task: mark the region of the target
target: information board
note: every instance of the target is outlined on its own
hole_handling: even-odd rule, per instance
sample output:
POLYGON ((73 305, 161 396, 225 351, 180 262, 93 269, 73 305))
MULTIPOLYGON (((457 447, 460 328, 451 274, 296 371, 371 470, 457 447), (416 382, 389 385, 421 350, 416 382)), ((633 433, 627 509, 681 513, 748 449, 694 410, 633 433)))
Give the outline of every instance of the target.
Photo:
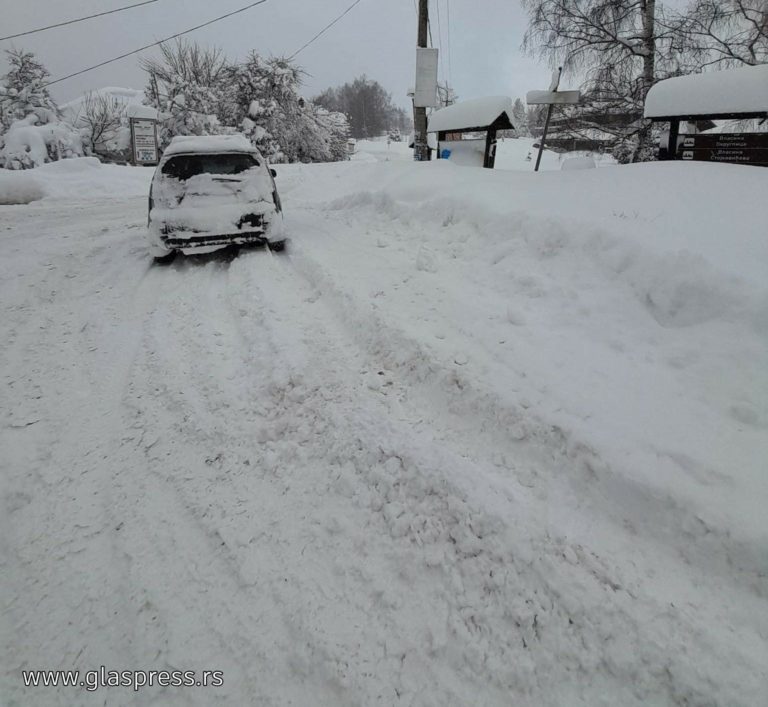
POLYGON ((703 161, 768 166, 768 133, 722 133, 720 134, 707 134, 681 135, 678 140, 677 159, 688 161, 703 161))
POLYGON ((136 165, 153 165, 158 163, 159 159, 159 155, 156 126, 156 121, 151 119, 131 118, 130 122, 131 130, 131 140, 133 151, 133 160, 136 165))

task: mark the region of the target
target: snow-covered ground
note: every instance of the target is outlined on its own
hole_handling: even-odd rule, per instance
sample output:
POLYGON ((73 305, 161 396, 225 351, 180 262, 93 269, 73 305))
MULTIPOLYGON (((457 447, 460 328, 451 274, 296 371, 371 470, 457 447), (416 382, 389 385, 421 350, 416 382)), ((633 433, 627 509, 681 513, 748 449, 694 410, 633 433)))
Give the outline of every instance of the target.
MULTIPOLYGON (((538 150, 534 145, 538 142, 532 138, 500 138, 497 144, 496 169, 529 172, 533 172, 538 150)), ((391 161, 403 161, 412 162, 413 152, 406 141, 387 143, 386 137, 373 140, 361 140, 357 142, 357 150, 352 160, 358 162, 391 161)), ((562 154, 545 149, 540 167, 541 171, 560 170, 565 160, 586 153, 568 153, 562 154)), ((594 155, 593 157, 599 166, 615 165, 615 160, 609 155, 594 155)))
POLYGON ((768 692, 768 307, 765 205, 768 171, 741 166, 671 163, 543 173, 461 168, 446 161, 414 165, 399 144, 363 143, 352 163, 276 167, 292 249, 283 256, 258 251, 180 259, 167 268, 150 264, 143 239, 150 170, 72 161, 33 171, 44 197, 26 205, 0 207, 2 317, 0 321, 2 522, 2 704, 526 705, 760 705, 768 692), (21 669, 99 669, 224 670, 222 688, 23 689, 21 669))

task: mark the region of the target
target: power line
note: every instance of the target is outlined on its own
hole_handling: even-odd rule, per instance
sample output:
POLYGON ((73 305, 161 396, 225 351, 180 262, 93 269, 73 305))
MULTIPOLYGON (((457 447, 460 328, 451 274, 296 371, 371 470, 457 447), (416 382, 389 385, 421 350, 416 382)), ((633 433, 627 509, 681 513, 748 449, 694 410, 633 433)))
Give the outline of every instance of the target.
POLYGON ((447 78, 445 72, 443 56, 444 53, 443 48, 443 38, 441 25, 440 4, 440 0, 435 0, 437 9, 438 29, 439 55, 440 67, 443 77, 443 79, 447 81, 447 78))
POLYGON ((98 13, 83 17, 66 21, 35 29, 11 35, 4 37, 0 37, 0 41, 3 41, 41 32, 51 29, 60 27, 111 14, 139 7, 157 2, 159 0, 147 0, 136 4, 98 13))
POLYGON ((332 27, 351 11, 351 10, 363 0, 356 0, 349 7, 325 27, 300 48, 290 56, 289 55, 288 60, 292 60, 294 58, 301 52, 322 36, 327 31, 332 27))
POLYGON ((447 39, 448 61, 448 78, 451 85, 453 84, 452 77, 452 69, 451 46, 451 30, 450 7, 450 0, 446 0, 447 18, 447 39))
POLYGON ((267 2, 269 0, 257 0, 257 1, 239 9, 213 19, 204 23, 175 34, 153 43, 134 50, 65 76, 46 83, 43 88, 66 80, 91 71, 122 59, 131 56, 179 37, 240 13, 267 2))

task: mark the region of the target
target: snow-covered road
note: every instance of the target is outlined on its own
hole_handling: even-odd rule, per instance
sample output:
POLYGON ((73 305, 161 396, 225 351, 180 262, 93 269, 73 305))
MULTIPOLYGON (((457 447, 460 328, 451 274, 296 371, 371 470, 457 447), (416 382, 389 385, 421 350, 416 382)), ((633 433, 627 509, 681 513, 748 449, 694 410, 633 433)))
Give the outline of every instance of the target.
MULTIPOLYGON (((281 168, 281 182, 293 248, 283 256, 257 250, 178 260, 168 267, 150 265, 142 238, 145 197, 54 199, 2 209, 0 464, 7 507, 2 514, 2 705, 148 704, 371 705, 758 705, 767 693, 768 625, 764 504, 765 413, 759 406, 765 323, 751 308, 759 299, 748 284, 713 275, 707 285, 723 283, 724 311, 696 290, 693 305, 675 293, 648 303, 634 291, 647 263, 595 231, 585 242, 535 212, 484 223, 450 197, 438 197, 423 218, 396 189, 424 202, 429 184, 447 179, 442 166, 420 187, 404 184, 419 166, 371 164, 281 168), (223 688, 23 689, 21 669, 90 669, 223 670, 223 688), (478 243, 477 231, 511 229, 529 240, 478 243), (595 237, 621 264, 597 262, 595 237), (741 367, 704 386, 718 365, 741 367), (386 193, 364 190, 375 178, 392 185, 386 193), (709 358, 697 349, 717 341, 709 358)), ((615 224, 627 221, 619 204, 615 224)))

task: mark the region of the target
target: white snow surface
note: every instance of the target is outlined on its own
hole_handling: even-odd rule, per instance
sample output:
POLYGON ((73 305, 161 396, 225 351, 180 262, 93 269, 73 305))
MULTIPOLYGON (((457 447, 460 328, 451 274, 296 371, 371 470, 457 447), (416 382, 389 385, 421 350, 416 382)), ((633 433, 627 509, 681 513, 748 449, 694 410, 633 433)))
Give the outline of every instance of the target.
POLYGON ((4 508, 0 515, 2 703, 10 705, 224 705, 713 705, 753 707, 764 702, 768 680, 768 475, 768 295, 764 208, 768 171, 750 167, 673 162, 578 171, 520 172, 459 168, 445 160, 420 165, 359 142, 372 161, 277 167, 290 251, 179 259, 169 267, 151 266, 143 240, 150 170, 84 165, 82 174, 41 168, 46 188, 68 196, 1 208, 0 463, 4 508), (23 689, 20 670, 40 667, 87 670, 108 669, 224 670, 222 688, 23 689), (86 178, 114 193, 90 192, 86 178))
POLYGON ((163 154, 164 158, 176 154, 199 153, 236 152, 258 153, 258 151, 244 135, 240 134, 233 135, 197 136, 178 136, 173 138, 163 154))
POLYGON ((39 181, 25 172, 0 169, 0 205, 27 204, 37 200, 42 199, 45 194, 39 181))
POLYGON ((512 122, 512 99, 506 96, 491 96, 464 101, 441 109, 432 113, 429 117, 428 124, 428 132, 435 132, 457 130, 476 127, 484 127, 490 125, 506 111, 508 117, 512 122))
POLYGON ((762 112, 768 114, 768 64, 707 72, 667 79, 655 84, 649 91, 647 95, 644 114, 646 118, 655 118, 677 116, 718 115, 739 112, 743 113, 762 112))

